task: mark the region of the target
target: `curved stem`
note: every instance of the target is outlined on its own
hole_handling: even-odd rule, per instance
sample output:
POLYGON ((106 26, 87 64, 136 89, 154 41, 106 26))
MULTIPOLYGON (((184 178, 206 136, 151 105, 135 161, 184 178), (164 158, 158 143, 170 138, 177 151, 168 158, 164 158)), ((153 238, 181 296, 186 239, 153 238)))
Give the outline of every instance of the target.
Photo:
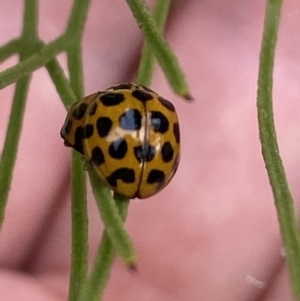
MULTIPOLYGON (((0 226, 2 225, 9 192, 12 179, 13 171, 15 164, 22 126, 27 96, 28 89, 30 81, 30 76, 26 76, 17 82, 13 102, 10 116, 3 150, 0 163, 0 226)), ((38 3, 37 0, 26 0, 25 2, 24 23, 22 32, 21 41, 36 40, 37 24, 37 7, 38 3)), ((31 53, 32 49, 29 47, 22 47, 19 53, 20 57, 20 61, 26 60, 26 59, 31 53)))
POLYGON ((274 122, 272 100, 273 72, 275 51, 278 31, 282 0, 269 0, 267 4, 262 44, 261 47, 259 73, 258 83, 257 102, 259 130, 262 152, 273 193, 274 198, 283 241, 286 251, 292 286, 296 297, 300 301, 300 245, 299 232, 292 197, 288 185, 278 146, 274 122))
MULTIPOLYGON (((150 86, 153 73, 155 59, 150 46, 149 46, 145 40, 143 48, 142 54, 138 70, 136 83, 149 87, 150 86)), ((162 31, 166 23, 167 18, 171 4, 171 0, 157 0, 154 7, 153 16, 156 24, 159 31, 162 31)))
POLYGON ((156 58, 163 70, 170 84, 174 91, 183 97, 188 100, 192 99, 190 94, 188 85, 185 78, 184 74, 180 66, 177 58, 169 45, 164 38, 161 32, 157 27, 155 22, 150 13, 148 8, 146 4, 143 0, 126 0, 126 1, 132 12, 140 28, 143 33, 146 40, 156 58))

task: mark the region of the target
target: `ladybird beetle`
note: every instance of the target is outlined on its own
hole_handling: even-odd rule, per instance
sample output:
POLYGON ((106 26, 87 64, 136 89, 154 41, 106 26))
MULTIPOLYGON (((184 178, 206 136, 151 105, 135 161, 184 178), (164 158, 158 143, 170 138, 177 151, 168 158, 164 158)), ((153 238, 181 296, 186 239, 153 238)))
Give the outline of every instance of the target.
POLYGON ((143 86, 129 83, 111 87, 106 90, 88 96, 77 102, 71 107, 61 131, 61 135, 66 146, 70 146, 82 153, 93 167, 99 178, 117 194, 130 198, 146 198, 155 194, 168 184, 176 172, 180 158, 180 135, 178 118, 173 104, 150 89, 143 86))

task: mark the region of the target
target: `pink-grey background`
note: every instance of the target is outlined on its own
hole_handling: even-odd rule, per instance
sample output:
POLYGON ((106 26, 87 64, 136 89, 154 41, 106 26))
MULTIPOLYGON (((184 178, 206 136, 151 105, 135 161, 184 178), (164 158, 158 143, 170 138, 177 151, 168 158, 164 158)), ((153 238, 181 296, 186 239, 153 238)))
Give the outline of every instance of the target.
MULTIPOLYGON (((256 95, 259 51, 262 34, 265 1, 207 1, 179 1, 172 13, 166 31, 166 36, 178 57, 185 72, 195 101, 189 104, 173 94, 158 66, 155 71, 152 88, 166 98, 172 100, 179 114, 182 138, 182 156, 178 172, 169 187, 148 200, 132 200, 126 225, 138 252, 138 273, 130 273, 118 258, 115 263, 105 295, 104 301, 184 301, 270 301, 292 300, 274 203, 260 151, 256 113, 256 95)), ((35 300, 43 301, 66 300, 68 288, 71 238, 70 209, 70 149, 65 148, 59 134, 66 112, 45 69, 34 71, 30 87, 19 150, 0 243, 0 295, 2 301, 35 300)), ((92 1, 83 42, 83 55, 86 95, 118 83, 131 81, 135 73, 142 44, 142 36, 125 2, 120 0, 92 1)), ((295 201, 299 203, 300 155, 300 3, 294 0, 286 0, 283 6, 274 74, 274 109, 279 144, 288 179, 295 201)), ((64 30, 72 1, 40 0, 39 36, 49 43, 64 30)), ((22 22, 23 1, 13 0, 2 0, 0 14, 0 44, 20 35, 22 22)), ((103 228, 91 193, 89 193, 90 255, 94 257, 103 228)), ((14 87, 10 86, 0 91, 0 151, 2 150, 14 87)), ((0 65, 1 71, 18 62, 16 57, 0 65)), ((64 55, 59 55, 62 66, 66 65, 64 55)))

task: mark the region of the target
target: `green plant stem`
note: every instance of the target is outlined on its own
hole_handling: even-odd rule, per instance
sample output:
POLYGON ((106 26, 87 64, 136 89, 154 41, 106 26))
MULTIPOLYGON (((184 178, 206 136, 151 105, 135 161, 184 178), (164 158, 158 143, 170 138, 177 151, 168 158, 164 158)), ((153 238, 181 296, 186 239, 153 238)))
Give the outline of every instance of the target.
POLYGON ((11 56, 19 53, 20 41, 19 39, 15 39, 10 41, 4 45, 0 47, 0 63, 4 61, 11 56))
POLYGON ((75 40, 78 41, 82 39, 82 36, 87 17, 88 11, 90 4, 91 0, 75 0, 71 11, 67 26, 66 35, 75 40))
POLYGON ((83 285, 86 281, 88 261, 88 224, 86 190, 86 181, 81 156, 73 150, 72 155, 72 244, 71 267, 69 294, 68 301, 77 301, 83 285))
POLYGON ((41 49, 39 52, 32 55, 26 59, 15 66, 11 67, 0 73, 0 90, 7 86, 21 79, 21 78, 30 74, 34 71, 42 67, 46 64, 53 58, 67 47, 69 40, 64 36, 62 36, 55 40, 56 41, 51 42, 41 49))
POLYGON ((72 84, 73 89, 78 98, 79 99, 83 97, 83 78, 82 55, 82 51, 81 46, 84 27, 86 21, 88 10, 90 4, 90 0, 75 0, 70 16, 68 23, 67 30, 67 36, 74 41, 71 43, 67 49, 68 66, 70 77, 70 81, 72 84))
POLYGON ((83 71, 82 64, 81 45, 81 41, 75 43, 72 47, 67 50, 67 58, 68 66, 70 77, 70 82, 72 83, 72 87, 74 92, 77 97, 77 99, 81 99, 82 98, 84 94, 83 81, 83 71))
MULTIPOLYGON (((24 16, 22 34, 22 38, 25 39, 36 39, 37 35, 37 26, 38 8, 38 4, 37 0, 26 0, 25 3, 24 16)), ((22 50, 26 52, 26 49, 22 49, 22 50)))
POLYGON ((2 225, 4 217, 5 210, 10 189, 11 182, 16 159, 19 142, 20 135, 23 122, 23 118, 26 102, 26 98, 28 90, 28 86, 30 81, 30 77, 25 77, 18 82, 16 86, 8 127, 5 141, 1 158, 0 167, 0 226, 2 225))
MULTIPOLYGON (((151 85, 151 81, 153 74, 154 65, 155 59, 151 49, 145 40, 143 48, 141 59, 138 70, 136 83, 149 87, 151 85)), ((161 32, 165 26, 170 7, 171 0, 156 0, 155 5, 153 12, 153 18, 156 23, 157 29, 161 32)))
POLYGON ((117 252, 128 266, 134 270, 136 263, 136 256, 133 245, 128 234, 125 229, 124 224, 121 218, 115 202, 111 195, 110 191, 104 184, 99 181, 99 179, 93 170, 89 167, 89 175, 92 188, 103 222, 105 226, 105 230, 107 233, 113 245, 117 252))
MULTIPOLYGON (((69 292, 69 301, 74 301, 78 299, 81 286, 85 281, 87 273, 88 241, 88 229, 87 208, 85 175, 81 158, 79 154, 73 152, 72 161, 72 239, 72 245, 71 268, 69 292)), ((52 59, 46 66, 48 71, 65 106, 69 106, 77 100, 72 88, 62 69, 56 60, 52 59)))
MULTIPOLYGON (((17 82, 14 97, 7 130, 7 133, 1 158, 0 167, 0 226, 3 223, 5 210, 10 189, 13 171, 15 164, 22 126, 27 96, 28 88, 30 80, 30 76, 26 76, 17 82)), ((25 0, 24 23, 21 39, 25 41, 33 40, 36 38, 37 14, 37 0, 25 0)), ((29 56, 31 51, 30 47, 23 47, 20 51, 20 61, 24 60, 29 56)))
POLYGON ((192 100, 190 93, 189 88, 187 83, 183 72, 176 57, 171 48, 163 37, 161 31, 157 28, 154 20, 151 15, 147 6, 143 0, 126 0, 139 26, 142 31, 147 42, 156 58, 163 70, 171 86, 175 92, 183 97, 188 100, 192 100))
POLYGON ((276 135, 273 116, 272 96, 273 76, 274 60, 282 1, 283 0, 269 0, 267 4, 262 44, 261 47, 258 86, 257 103, 260 141, 261 139, 262 152, 273 193, 274 198, 283 241, 287 255, 287 259, 293 290, 297 300, 300 300, 300 248, 299 231, 295 214, 292 196, 289 190, 282 161, 279 152, 276 135))
MULTIPOLYGON (((80 296, 79 301, 98 301, 102 300, 104 290, 106 285, 109 278, 110 272, 116 253, 115 249, 112 244, 110 239, 105 230, 98 250, 96 259, 94 263, 92 271, 85 286, 83 288, 82 292, 80 296)), ((129 201, 123 198, 115 197, 116 204, 118 208, 121 217, 123 221, 125 221, 127 213, 129 201)))
POLYGON ((52 59, 46 66, 48 72, 62 101, 64 105, 67 109, 75 102, 78 100, 73 90, 69 81, 60 65, 56 59, 52 59))
MULTIPOLYGON (((85 173, 79 155, 73 151, 72 174, 72 248, 71 271, 69 293, 69 301, 74 301, 78 300, 81 291, 85 282, 86 282, 88 261, 88 222, 85 173)), ((77 98, 80 99, 84 96, 83 79, 82 56, 81 46, 82 42, 82 35, 90 1, 84 0, 75 0, 73 6, 69 19, 67 33, 73 41, 67 49, 67 59, 71 86, 77 98)))

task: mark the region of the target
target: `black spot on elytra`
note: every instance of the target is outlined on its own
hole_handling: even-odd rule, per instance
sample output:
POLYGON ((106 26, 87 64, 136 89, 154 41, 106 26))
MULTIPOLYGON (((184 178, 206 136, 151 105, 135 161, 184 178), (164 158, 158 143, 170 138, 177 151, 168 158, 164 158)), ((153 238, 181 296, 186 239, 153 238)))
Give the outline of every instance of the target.
POLYGON ((108 106, 113 106, 118 105, 124 101, 125 100, 125 96, 121 93, 112 92, 108 92, 103 94, 100 96, 100 101, 101 101, 103 105, 108 106))
POLYGON ((117 180, 121 180, 126 183, 134 183, 135 181, 135 174, 133 169, 125 168, 120 168, 116 170, 110 175, 110 176, 106 178, 107 182, 113 187, 116 187, 117 185, 117 180))
POLYGON ((94 131, 94 128, 92 124, 88 124, 84 126, 83 129, 83 138, 89 138, 93 135, 94 131))
POLYGON ((146 145, 142 146, 143 145, 134 147, 134 152, 135 156, 139 162, 148 162, 152 160, 153 160, 154 157, 156 152, 155 147, 154 147, 150 145, 146 145))
POLYGON ((92 116, 96 113, 98 105, 96 102, 93 102, 91 105, 89 112, 89 115, 92 116))
POLYGON ((62 128, 60 133, 62 138, 65 138, 63 137, 67 135, 71 132, 72 126, 73 124, 71 120, 67 120, 69 121, 66 121, 62 128))
POLYGON ((153 171, 152 169, 148 175, 147 179, 147 183, 151 184, 158 183, 163 183, 165 180, 165 175, 163 171, 155 169, 153 169, 153 171))
POLYGON ((160 96, 158 98, 160 102, 164 107, 173 112, 175 111, 175 107, 174 106, 171 102, 160 96))
POLYGON ((77 106, 74 110, 72 115, 75 119, 79 120, 83 118, 85 114, 88 107, 88 104, 86 103, 81 103, 81 104, 77 106))
POLYGON ((169 125, 168 119, 160 112, 158 111, 152 111, 151 114, 151 123, 153 128, 155 132, 164 133, 168 131, 169 125))
POLYGON ((177 143, 179 144, 180 142, 180 132, 179 125, 178 123, 174 123, 173 128, 173 132, 177 143))
POLYGON ((104 154, 103 154, 102 150, 98 147, 94 147, 92 151, 91 160, 92 163, 98 166, 105 162, 104 154))
POLYGON ((136 98, 138 100, 142 102, 145 102, 150 100, 153 99, 153 96, 147 92, 143 90, 135 90, 132 92, 132 96, 136 98))
POLYGON ((165 142, 162 147, 161 152, 163 161, 167 163, 168 162, 169 162, 173 159, 174 151, 170 142, 165 142))
POLYGON ((97 120, 96 125, 97 131, 100 137, 106 137, 109 133, 111 129, 113 123, 111 119, 108 117, 99 117, 97 120))
POLYGON ((128 149, 126 140, 125 140, 122 138, 121 138, 117 140, 112 142, 109 147, 109 152, 110 156, 116 159, 122 159, 124 158, 126 154, 128 149))
POLYGON ((75 141, 73 146, 72 147, 79 152, 79 153, 84 154, 83 149, 82 139, 83 137, 83 129, 80 125, 79 128, 78 126, 75 132, 75 140, 74 138, 75 141))
POLYGON ((129 110, 128 110, 123 114, 119 117, 119 120, 121 128, 125 130, 137 130, 141 128, 141 121, 142 117, 140 112, 136 109, 131 109, 129 110))

